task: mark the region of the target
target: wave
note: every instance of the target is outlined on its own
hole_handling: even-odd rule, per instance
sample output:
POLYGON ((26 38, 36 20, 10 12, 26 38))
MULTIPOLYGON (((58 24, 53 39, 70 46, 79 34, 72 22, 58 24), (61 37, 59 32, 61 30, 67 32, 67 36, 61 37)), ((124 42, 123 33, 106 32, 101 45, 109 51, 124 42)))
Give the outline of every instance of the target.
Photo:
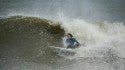
MULTIPOLYGON (((117 23, 99 22, 93 23, 85 21, 81 19, 68 20, 68 19, 63 18, 59 18, 60 22, 57 22, 46 19, 41 19, 36 17, 17 16, 13 16, 9 17, 5 17, 0 19, 0 62, 3 67, 3 69, 1 70, 8 70, 6 69, 14 70, 10 68, 18 68, 22 70, 26 69, 27 70, 28 70, 28 64, 31 68, 30 70, 34 69, 33 67, 39 68, 43 70, 58 70, 56 69, 64 70, 68 70, 71 68, 74 70, 83 70, 83 69, 87 70, 91 70, 91 69, 95 70, 99 69, 108 70, 114 69, 115 70, 119 70, 119 69, 123 70, 125 62, 124 61, 125 56, 124 53, 125 47, 124 49, 125 39, 125 27, 123 23, 117 23), (81 47, 75 50, 76 54, 73 56, 61 56, 53 51, 52 49, 48 48, 48 46, 61 46, 65 45, 63 43, 65 40, 64 34, 66 33, 68 32, 72 33, 77 40, 81 43, 81 47), (120 68, 115 69, 116 66, 120 68), (106 65, 105 67, 103 66, 106 65)), ((35 69, 38 70, 40 69, 35 69)))
POLYGON ((61 40, 64 35, 65 31, 64 30, 59 23, 56 23, 46 19, 42 19, 34 17, 18 16, 10 16, 12 17, 8 17, 0 19, 0 51, 1 56, 0 54, 1 59, 4 58, 16 58, 18 57, 26 59, 33 61, 36 61, 37 58, 37 62, 39 62, 38 59, 39 59, 44 62, 48 61, 47 60, 46 58, 50 58, 54 56, 54 53, 47 47, 51 45, 60 46, 62 45, 61 40), (42 58, 39 58, 40 57, 42 58))

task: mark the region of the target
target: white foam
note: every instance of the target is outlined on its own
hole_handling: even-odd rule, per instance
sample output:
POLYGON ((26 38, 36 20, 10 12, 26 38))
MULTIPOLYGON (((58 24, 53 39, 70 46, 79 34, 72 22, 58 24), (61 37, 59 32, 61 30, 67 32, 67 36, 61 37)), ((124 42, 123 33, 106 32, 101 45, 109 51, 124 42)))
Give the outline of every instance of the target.
MULTIPOLYGON (((82 44, 80 45, 86 45, 86 47, 83 47, 76 51, 78 51, 77 57, 102 57, 105 52, 103 51, 108 51, 109 48, 113 50, 114 52, 115 50, 115 54, 119 56, 117 57, 121 57, 125 58, 124 49, 125 51, 125 25, 124 27, 123 23, 113 23, 103 22, 93 23, 82 20, 84 19, 80 19, 66 20, 68 19, 63 17, 61 20, 62 24, 62 27, 65 29, 66 33, 68 32, 72 33, 77 40, 82 44), (102 52, 102 54, 99 53, 102 52), (108 49, 103 49, 106 48, 108 49)), ((64 38, 63 40, 65 40, 64 38)))

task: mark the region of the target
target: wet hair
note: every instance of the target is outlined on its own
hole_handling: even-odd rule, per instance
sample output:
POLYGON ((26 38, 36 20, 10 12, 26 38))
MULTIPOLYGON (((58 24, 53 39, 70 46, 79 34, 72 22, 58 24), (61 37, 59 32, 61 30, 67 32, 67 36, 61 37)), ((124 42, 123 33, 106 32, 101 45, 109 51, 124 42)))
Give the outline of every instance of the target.
POLYGON ((74 36, 70 33, 67 33, 68 36, 69 34, 72 38, 74 36))

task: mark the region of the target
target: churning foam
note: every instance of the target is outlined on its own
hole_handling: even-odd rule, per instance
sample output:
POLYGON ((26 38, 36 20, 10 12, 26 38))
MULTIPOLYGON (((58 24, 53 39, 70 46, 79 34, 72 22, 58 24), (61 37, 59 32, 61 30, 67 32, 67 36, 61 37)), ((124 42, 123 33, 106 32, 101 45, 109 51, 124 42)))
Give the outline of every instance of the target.
POLYGON ((113 23, 103 22, 93 23, 85 21, 80 19, 68 20, 65 18, 61 18, 62 26, 65 29, 66 33, 69 32, 73 34, 76 39, 80 42, 82 46, 78 49, 77 48, 77 53, 78 51, 77 57, 102 57, 105 52, 106 54, 106 51, 112 50, 112 54, 113 53, 119 57, 120 57, 124 58, 125 56, 124 52, 125 48, 125 25, 124 27, 123 23, 113 23))

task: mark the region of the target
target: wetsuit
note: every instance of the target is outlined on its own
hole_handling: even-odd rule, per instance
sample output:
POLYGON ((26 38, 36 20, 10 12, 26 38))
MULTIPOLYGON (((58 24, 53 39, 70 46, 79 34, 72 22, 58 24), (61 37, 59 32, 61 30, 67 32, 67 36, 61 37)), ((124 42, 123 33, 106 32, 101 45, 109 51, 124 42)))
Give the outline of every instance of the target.
POLYGON ((79 42, 74 38, 69 38, 67 39, 66 40, 67 45, 68 44, 67 48, 73 48, 71 49, 78 47, 79 46, 79 42), (78 44, 74 45, 75 41, 77 43, 78 44))

